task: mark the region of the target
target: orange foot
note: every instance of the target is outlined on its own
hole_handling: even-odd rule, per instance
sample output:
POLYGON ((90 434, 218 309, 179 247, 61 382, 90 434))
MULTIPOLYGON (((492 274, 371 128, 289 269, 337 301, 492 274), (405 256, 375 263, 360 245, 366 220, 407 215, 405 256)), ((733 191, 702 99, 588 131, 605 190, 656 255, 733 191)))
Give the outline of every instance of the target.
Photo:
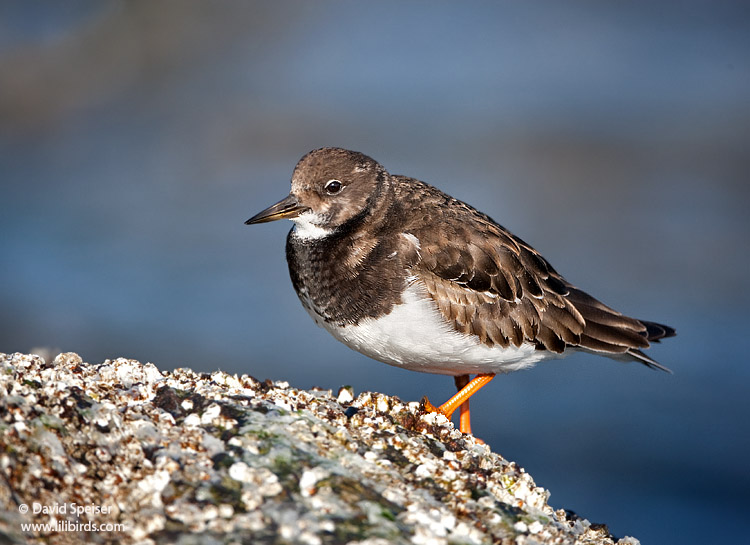
MULTIPOLYGON (((459 391, 446 402, 438 407, 434 406, 426 396, 422 399, 422 404, 426 412, 437 412, 445 416, 450 419, 455 410, 460 407, 460 415, 459 428, 461 432, 471 434, 470 413, 469 398, 494 378, 494 373, 480 374, 473 379, 469 381, 469 375, 460 375, 455 377, 456 386, 459 391)), ((477 441, 483 443, 479 438, 477 441)))

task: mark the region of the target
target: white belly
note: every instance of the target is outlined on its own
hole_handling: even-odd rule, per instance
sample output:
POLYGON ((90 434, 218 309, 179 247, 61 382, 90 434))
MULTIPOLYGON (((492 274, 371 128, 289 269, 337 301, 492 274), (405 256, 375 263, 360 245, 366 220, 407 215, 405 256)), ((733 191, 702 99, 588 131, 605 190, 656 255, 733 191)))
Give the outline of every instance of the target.
POLYGON ((395 307, 390 314, 377 319, 367 318, 354 325, 342 327, 322 322, 319 317, 312 316, 336 338, 348 346, 374 359, 396 366, 411 370, 438 374, 453 375, 483 373, 505 373, 527 368, 550 356, 547 352, 536 350, 535 345, 525 344, 519 347, 489 347, 479 342, 477 337, 460 333, 454 330, 441 315, 435 303, 417 283, 413 283, 403 294, 403 303, 395 307))

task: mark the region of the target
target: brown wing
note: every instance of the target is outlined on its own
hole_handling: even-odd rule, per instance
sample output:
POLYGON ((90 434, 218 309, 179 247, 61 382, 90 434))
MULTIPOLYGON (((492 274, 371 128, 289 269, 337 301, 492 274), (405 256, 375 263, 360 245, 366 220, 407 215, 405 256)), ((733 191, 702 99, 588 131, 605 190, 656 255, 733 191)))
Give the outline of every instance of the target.
POLYGON ((415 267, 419 272, 431 297, 435 300, 441 313, 458 331, 475 335, 488 346, 519 346, 524 343, 534 343, 538 348, 560 353, 568 346, 579 347, 605 355, 638 360, 649 366, 665 369, 638 349, 649 347, 649 341, 675 334, 674 330, 666 326, 637 320, 621 314, 565 281, 539 253, 486 216, 461 203, 463 210, 461 216, 463 223, 452 221, 419 229, 414 234, 420 241, 419 260, 415 267))

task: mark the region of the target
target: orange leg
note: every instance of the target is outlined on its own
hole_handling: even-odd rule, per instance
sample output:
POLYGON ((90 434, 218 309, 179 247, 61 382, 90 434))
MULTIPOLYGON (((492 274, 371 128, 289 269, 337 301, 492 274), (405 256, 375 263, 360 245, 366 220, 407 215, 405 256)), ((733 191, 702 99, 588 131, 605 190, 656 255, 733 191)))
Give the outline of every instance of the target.
POLYGON ((471 429, 470 416, 469 400, 466 400, 460 407, 459 428, 462 433, 468 434, 472 433, 471 429))
POLYGON ((469 398, 494 378, 494 373, 480 374, 470 381, 468 375, 460 375, 455 378, 456 385, 459 391, 446 402, 438 407, 433 406, 426 397, 423 400, 424 409, 429 412, 438 412, 450 419, 453 413, 457 408, 461 407, 460 420, 460 431, 463 433, 471 433, 470 418, 469 398))
MULTIPOLYGON (((468 399, 460 405, 459 429, 463 433, 471 434, 470 411, 470 400, 468 399)), ((458 392, 460 392, 470 381, 470 375, 461 375, 454 377, 455 384, 458 392)))

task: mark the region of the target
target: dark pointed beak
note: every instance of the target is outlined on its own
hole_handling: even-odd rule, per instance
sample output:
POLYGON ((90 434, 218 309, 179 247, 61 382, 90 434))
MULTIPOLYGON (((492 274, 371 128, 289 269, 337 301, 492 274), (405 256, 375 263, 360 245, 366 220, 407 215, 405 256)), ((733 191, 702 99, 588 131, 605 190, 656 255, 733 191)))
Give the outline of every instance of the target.
POLYGON ((260 212, 246 221, 245 224, 248 225, 273 221, 286 218, 294 218, 309 209, 300 205, 295 196, 289 195, 284 199, 260 212))

